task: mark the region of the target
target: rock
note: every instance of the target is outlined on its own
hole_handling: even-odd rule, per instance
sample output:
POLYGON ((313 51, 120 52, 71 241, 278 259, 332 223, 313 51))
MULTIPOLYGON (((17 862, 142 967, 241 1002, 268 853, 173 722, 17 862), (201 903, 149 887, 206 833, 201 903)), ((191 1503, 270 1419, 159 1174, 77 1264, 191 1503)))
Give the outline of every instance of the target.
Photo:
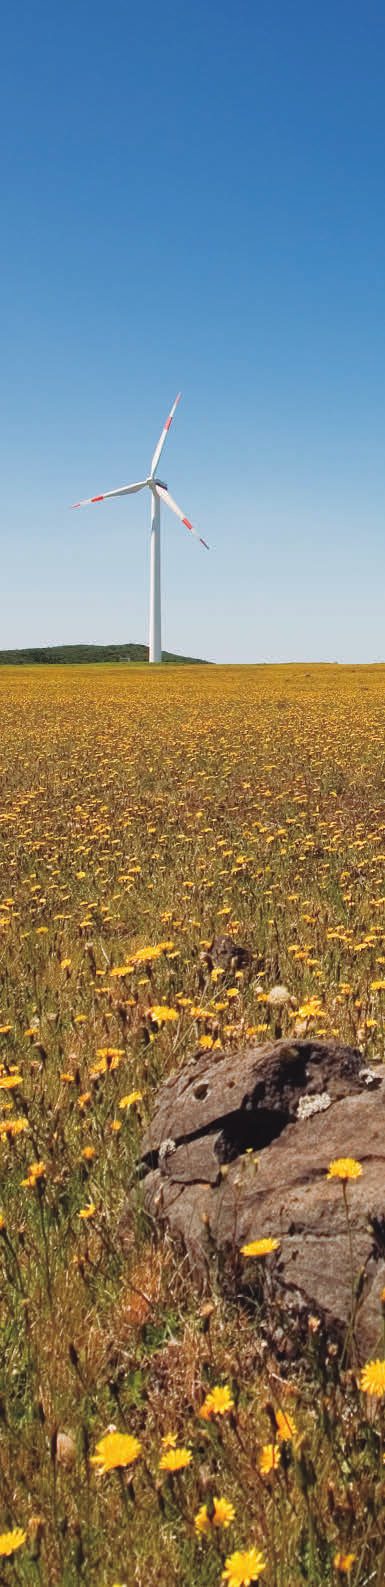
POLYGON ((322 1316, 335 1335, 343 1335, 351 1314, 351 1268, 345 1206, 340 1181, 326 1178, 330 1160, 350 1156, 362 1163, 362 1176, 348 1184, 347 1195, 353 1244, 354 1276, 361 1274, 362 1288, 356 1323, 356 1337, 361 1356, 381 1352, 382 1324, 381 1297, 385 1284, 385 1066, 368 1071, 358 1050, 308 1037, 299 1041, 285 1040, 258 1047, 252 1044, 237 1052, 202 1055, 172 1077, 158 1092, 153 1119, 143 1142, 145 1208, 157 1221, 164 1222, 182 1243, 199 1284, 204 1288, 212 1263, 220 1259, 253 1283, 257 1265, 240 1256, 241 1245, 265 1236, 279 1237, 280 1245, 273 1259, 274 1283, 285 1306, 322 1316))
POLYGON ((201 959, 210 971, 215 968, 234 973, 251 965, 253 957, 249 949, 238 943, 231 937, 225 935, 214 937, 206 951, 201 955, 201 959))

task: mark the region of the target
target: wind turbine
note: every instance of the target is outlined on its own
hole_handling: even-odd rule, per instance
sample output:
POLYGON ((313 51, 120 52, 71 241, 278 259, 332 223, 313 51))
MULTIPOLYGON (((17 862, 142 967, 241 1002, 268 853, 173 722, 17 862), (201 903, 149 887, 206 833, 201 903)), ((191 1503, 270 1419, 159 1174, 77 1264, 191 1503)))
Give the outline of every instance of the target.
POLYGON ((151 492, 151 533, 150 556, 150 596, 149 619, 149 663, 161 663, 161 599, 160 576, 160 505, 161 499, 171 509, 185 526, 200 542, 208 550, 206 541, 201 537, 170 495, 166 484, 155 474, 181 394, 179 393, 167 419, 153 456, 150 474, 145 480, 104 493, 74 504, 74 508, 80 507, 106 499, 135 493, 148 486, 151 492))

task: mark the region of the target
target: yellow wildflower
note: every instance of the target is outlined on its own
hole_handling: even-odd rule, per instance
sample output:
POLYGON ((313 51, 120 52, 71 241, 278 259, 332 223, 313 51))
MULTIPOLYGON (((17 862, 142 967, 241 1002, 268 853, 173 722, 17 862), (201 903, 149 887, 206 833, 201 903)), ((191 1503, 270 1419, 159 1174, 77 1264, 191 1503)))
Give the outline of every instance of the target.
POLYGON ((252 1257, 261 1257, 269 1254, 279 1247, 280 1243, 279 1239, 267 1237, 247 1244, 241 1247, 241 1254, 252 1257))
POLYGON ((192 1455, 190 1451, 183 1447, 179 1448, 173 1448, 169 1447, 162 1456, 159 1463, 160 1469, 172 1472, 178 1471, 186 1467, 191 1463, 192 1455))
POLYGON ((196 1532, 200 1535, 209 1535, 213 1529, 226 1528, 232 1523, 235 1517, 235 1512, 233 1506, 226 1499, 213 1497, 213 1511, 212 1515, 208 1514, 207 1505, 203 1505, 195 1517, 194 1523, 196 1532))
POLYGON ((370 1394, 380 1397, 385 1394, 385 1360, 375 1360, 366 1363, 361 1372, 361 1376, 360 1389, 370 1394))
POLYGON ((0 1122, 0 1136, 8 1135, 13 1137, 25 1132, 28 1130, 28 1121, 24 1118, 14 1118, 10 1120, 0 1122))
POLYGON ((362 1165, 352 1158, 342 1158, 334 1160, 330 1163, 327 1175, 327 1179, 336 1178, 343 1180, 358 1178, 362 1173, 362 1165))
POLYGON ((200 1417, 206 1420, 210 1420, 214 1416, 218 1415, 222 1416, 234 1408, 234 1401, 231 1396, 228 1385, 222 1386, 215 1386, 212 1391, 208 1393, 200 1409, 200 1417))
POLYGON ((28 1177, 20 1183, 25 1186, 34 1188, 35 1184, 43 1178, 46 1174, 47 1166, 45 1162, 36 1162, 30 1166, 28 1177))
POLYGON ((150 1010, 150 1019, 158 1023, 164 1023, 176 1021, 178 1018, 178 1013, 170 1007, 166 1005, 155 1005, 150 1010))
POLYGON ((133 955, 131 961, 133 965, 145 962, 150 962, 155 960, 165 953, 172 951, 175 944, 171 941, 166 941, 154 946, 146 946, 133 955))
POLYGON ((334 1557, 333 1562, 334 1568, 341 1574, 347 1574, 349 1573, 356 1558, 356 1554, 354 1553, 347 1554, 337 1553, 334 1557))
POLYGON ((280 1451, 278 1445, 268 1444, 263 1446, 259 1465, 259 1469, 262 1475, 267 1475, 273 1470, 277 1468, 280 1462, 280 1451))
POLYGON ((91 1463, 99 1466, 98 1475, 102 1475, 111 1470, 131 1466, 141 1453, 141 1444, 136 1438, 130 1435, 118 1433, 114 1431, 105 1435, 96 1446, 96 1454, 91 1457, 91 1463))
POLYGON ((244 1552, 236 1551, 226 1560, 221 1579, 227 1583, 227 1587, 248 1587, 257 1580, 259 1576, 266 1568, 266 1563, 261 1553, 254 1548, 244 1552))
POLYGON ((0 1556, 10 1556, 25 1543, 27 1535, 26 1531, 23 1531, 19 1528, 15 1528, 11 1531, 0 1535, 0 1556))
POLYGON ((294 1419, 287 1413, 279 1409, 276 1413, 277 1432, 278 1440, 283 1442, 286 1441, 288 1442, 297 1436, 297 1428, 294 1419))

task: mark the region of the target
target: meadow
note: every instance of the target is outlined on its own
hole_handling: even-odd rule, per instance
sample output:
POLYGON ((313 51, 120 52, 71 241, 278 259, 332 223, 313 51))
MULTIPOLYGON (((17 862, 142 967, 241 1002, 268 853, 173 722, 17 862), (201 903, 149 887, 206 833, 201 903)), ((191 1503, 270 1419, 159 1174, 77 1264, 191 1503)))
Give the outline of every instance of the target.
POLYGON ((282 1028, 358 1043, 370 1064, 383 1060, 385 995, 385 667, 257 667, 253 668, 1 668, 0 933, 0 1582, 128 1587, 243 1587, 259 1578, 267 1587, 383 1583, 385 1576, 383 1425, 384 1368, 366 1394, 356 1365, 322 1340, 315 1317, 300 1361, 276 1362, 264 1300, 254 1310, 221 1293, 214 1271, 210 1295, 197 1295, 182 1253, 144 1217, 137 1171, 140 1141, 161 1081, 196 1053, 277 1035, 277 1018, 268 993, 279 981, 290 991, 282 1028), (214 934, 227 932, 256 956, 255 972, 225 978, 204 959, 214 934), (134 1187, 136 1211, 128 1240, 122 1241, 118 1226, 126 1196, 134 1187))

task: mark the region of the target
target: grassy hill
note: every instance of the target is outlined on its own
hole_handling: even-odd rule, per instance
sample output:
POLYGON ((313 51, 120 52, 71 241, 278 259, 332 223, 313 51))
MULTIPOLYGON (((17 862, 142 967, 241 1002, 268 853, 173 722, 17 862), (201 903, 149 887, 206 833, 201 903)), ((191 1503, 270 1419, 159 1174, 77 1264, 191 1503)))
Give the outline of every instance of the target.
MULTIPOLYGON (((25 649, 0 651, 0 665, 73 664, 118 662, 148 664, 148 647, 140 644, 102 645, 80 644, 78 645, 64 645, 49 647, 36 647, 25 649)), ((162 651, 162 662, 168 664, 204 664, 200 658, 182 656, 162 651)))

